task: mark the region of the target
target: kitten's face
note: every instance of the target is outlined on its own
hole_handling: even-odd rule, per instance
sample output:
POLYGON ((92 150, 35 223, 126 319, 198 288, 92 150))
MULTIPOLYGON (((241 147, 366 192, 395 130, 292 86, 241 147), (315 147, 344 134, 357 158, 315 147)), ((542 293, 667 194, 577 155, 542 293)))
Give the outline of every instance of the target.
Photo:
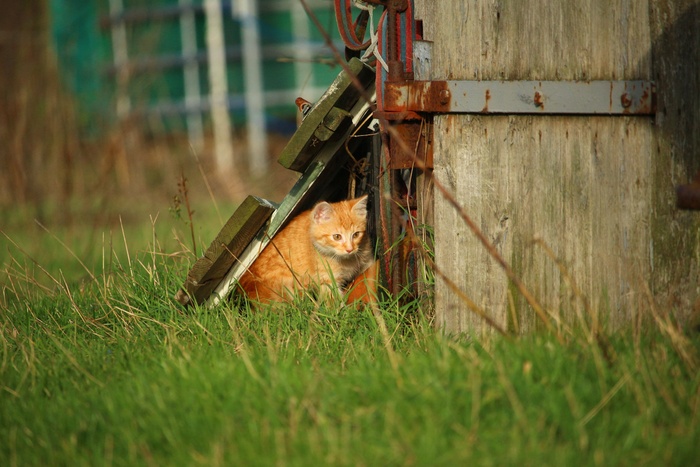
POLYGON ((317 204, 312 211, 311 238, 318 251, 325 256, 342 257, 348 257, 357 253, 365 234, 366 226, 366 212, 367 195, 357 199, 331 204, 324 202, 317 204))

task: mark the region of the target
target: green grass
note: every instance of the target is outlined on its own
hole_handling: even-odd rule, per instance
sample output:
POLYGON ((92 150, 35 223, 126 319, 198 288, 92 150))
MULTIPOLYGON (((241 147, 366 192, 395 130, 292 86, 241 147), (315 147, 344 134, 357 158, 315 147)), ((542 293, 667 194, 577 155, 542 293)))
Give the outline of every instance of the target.
MULTIPOLYGON (((55 289, 57 281, 75 287, 90 280, 96 275, 117 273, 129 267, 130 257, 150 252, 155 244, 158 251, 165 254, 185 256, 193 251, 193 244, 187 214, 166 204, 158 210, 151 204, 130 201, 108 206, 75 206, 70 220, 65 220, 57 206, 44 209, 46 219, 39 221, 34 219, 36 213, 27 208, 8 209, 0 213, 0 287, 5 294, 11 293, 15 286, 25 290, 30 283, 37 288, 55 289)), ((215 209, 210 202, 197 207, 194 220, 197 254, 202 253, 234 210, 230 204, 215 209)))
POLYGON ((172 299, 192 260, 171 256, 155 247, 138 253, 111 255, 112 267, 75 282, 55 276, 41 289, 24 272, 10 271, 0 309, 0 465, 472 465, 693 465, 700 454, 698 337, 681 333, 663 316, 643 328, 627 330, 594 339, 582 333, 565 335, 563 344, 547 333, 519 338, 490 337, 480 342, 441 336, 417 310, 388 302, 379 315, 390 333, 386 336, 371 312, 318 308, 304 302, 284 312, 253 312, 228 303, 213 310, 180 308, 172 299))

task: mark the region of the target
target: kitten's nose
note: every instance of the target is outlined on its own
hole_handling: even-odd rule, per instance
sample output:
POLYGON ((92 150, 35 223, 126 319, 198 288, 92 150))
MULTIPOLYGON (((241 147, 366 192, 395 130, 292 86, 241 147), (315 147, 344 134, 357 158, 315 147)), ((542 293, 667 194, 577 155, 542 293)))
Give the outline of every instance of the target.
POLYGON ((347 253, 351 253, 354 249, 354 247, 350 245, 351 246, 348 246, 346 245, 345 249, 347 253))

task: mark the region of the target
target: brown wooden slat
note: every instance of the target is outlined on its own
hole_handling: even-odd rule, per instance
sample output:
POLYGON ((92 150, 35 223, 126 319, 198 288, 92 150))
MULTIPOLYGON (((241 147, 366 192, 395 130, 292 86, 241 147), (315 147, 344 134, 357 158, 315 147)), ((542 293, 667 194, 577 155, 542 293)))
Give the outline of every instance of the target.
POLYGON ((275 209, 271 203, 263 199, 252 196, 248 196, 231 217, 222 229, 201 258, 195 263, 189 272, 183 288, 176 295, 176 300, 183 304, 188 304, 192 298, 197 303, 204 303, 229 270, 238 256, 267 222, 275 209))

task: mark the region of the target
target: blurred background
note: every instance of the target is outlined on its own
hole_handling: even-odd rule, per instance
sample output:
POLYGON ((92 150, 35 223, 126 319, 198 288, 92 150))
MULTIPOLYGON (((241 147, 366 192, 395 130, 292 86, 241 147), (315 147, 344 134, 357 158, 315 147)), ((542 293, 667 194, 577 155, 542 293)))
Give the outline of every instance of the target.
MULTIPOLYGON (((17 248, 26 250, 21 256, 32 255, 33 231, 57 235, 82 258, 104 234, 104 229, 128 230, 130 225, 167 221, 197 222, 202 243, 208 243, 247 193, 280 201, 297 176, 277 166, 275 159, 296 127, 296 97, 316 101, 340 71, 322 35, 309 19, 299 0, 4 0, 0 20, 0 220, 0 257, 5 265, 17 261, 17 248), (185 200, 191 207, 183 214, 185 200)), ((305 0, 333 40, 339 42, 331 1, 305 0)), ((35 254, 48 258, 47 246, 35 254)))

